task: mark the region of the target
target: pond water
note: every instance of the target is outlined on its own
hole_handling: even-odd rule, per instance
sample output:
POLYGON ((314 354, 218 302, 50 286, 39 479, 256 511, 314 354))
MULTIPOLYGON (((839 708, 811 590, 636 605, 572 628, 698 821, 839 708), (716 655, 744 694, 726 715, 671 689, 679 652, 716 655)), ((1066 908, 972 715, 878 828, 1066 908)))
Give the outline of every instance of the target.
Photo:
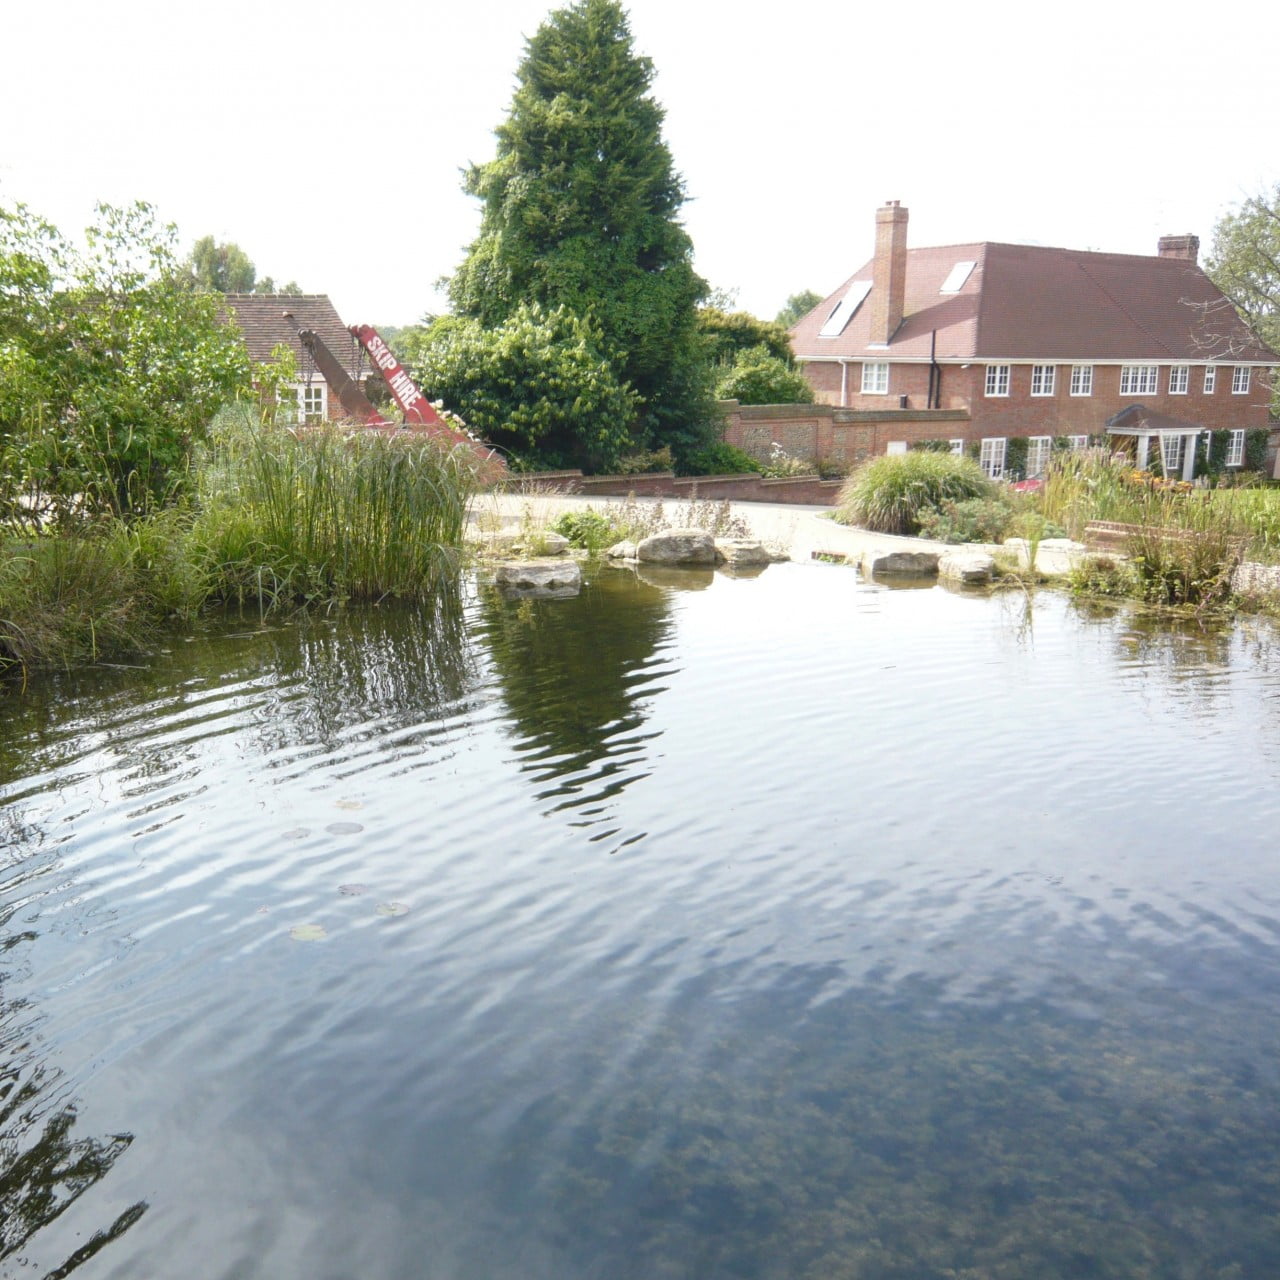
POLYGON ((138 668, 100 668, 7 697, 0 744, 0 1276, 511 1280, 1256 1277, 1280 1274, 1280 652, 1268 624, 1204 632, 1065 601, 886 589, 833 566, 777 565, 755 578, 600 570, 576 600, 512 601, 476 584, 429 610, 370 610, 299 626, 242 621, 183 641, 138 668))

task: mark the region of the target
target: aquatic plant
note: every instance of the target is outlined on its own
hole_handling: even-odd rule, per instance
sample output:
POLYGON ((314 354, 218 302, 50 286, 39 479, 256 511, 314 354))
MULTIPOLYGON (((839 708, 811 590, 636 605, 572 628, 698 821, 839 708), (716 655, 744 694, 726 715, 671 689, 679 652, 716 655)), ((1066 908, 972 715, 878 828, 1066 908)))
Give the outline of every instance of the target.
POLYGON ((839 522, 890 534, 912 534, 918 531, 922 514, 941 507, 946 503, 993 497, 997 488, 974 460, 925 450, 877 457, 864 464, 851 476, 842 489, 833 517, 839 522))

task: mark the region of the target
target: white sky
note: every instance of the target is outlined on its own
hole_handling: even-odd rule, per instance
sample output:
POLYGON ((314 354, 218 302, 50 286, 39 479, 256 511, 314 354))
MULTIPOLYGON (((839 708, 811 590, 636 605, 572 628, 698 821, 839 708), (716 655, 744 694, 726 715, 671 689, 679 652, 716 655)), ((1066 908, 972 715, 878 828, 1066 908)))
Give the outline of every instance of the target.
MULTIPOLYGON (((739 305, 769 319, 799 289, 829 293, 871 254, 875 207, 896 198, 911 210, 909 242, 920 245, 989 239, 1153 254, 1159 234, 1196 232, 1207 249, 1218 216, 1280 178, 1280 97, 1273 2, 1246 0, 1227 6, 1087 0, 1073 6, 885 0, 740 1, 634 0, 629 7, 636 48, 656 64, 655 94, 666 110, 666 137, 691 197, 684 214, 700 271, 713 287, 737 289, 739 305)), ((322 0, 57 0, 45 5, 15 2, 5 7, 0 95, 0 198, 23 201, 70 234, 89 222, 94 201, 147 200, 179 228, 183 250, 205 233, 241 244, 263 274, 330 294, 346 323, 402 324, 445 306, 434 282, 454 269, 478 226, 479 206, 460 191, 460 169, 494 155, 493 129, 507 114, 524 40, 554 6, 545 0, 395 0, 364 5, 322 0)))

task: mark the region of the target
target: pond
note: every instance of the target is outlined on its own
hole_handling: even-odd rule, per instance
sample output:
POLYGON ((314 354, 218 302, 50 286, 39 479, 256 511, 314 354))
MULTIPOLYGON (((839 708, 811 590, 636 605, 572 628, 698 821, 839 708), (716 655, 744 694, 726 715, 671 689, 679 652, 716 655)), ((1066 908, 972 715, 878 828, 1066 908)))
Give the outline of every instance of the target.
POLYGON ((599 570, 576 600, 512 601, 477 583, 425 610, 372 609, 299 625, 241 620, 171 645, 148 662, 51 679, 8 699, 0 743, 0 1276, 502 1280, 1258 1277, 1280 1273, 1280 653, 1267 623, 1207 631, 1065 600, 886 588, 829 565, 777 565, 757 577, 599 570))

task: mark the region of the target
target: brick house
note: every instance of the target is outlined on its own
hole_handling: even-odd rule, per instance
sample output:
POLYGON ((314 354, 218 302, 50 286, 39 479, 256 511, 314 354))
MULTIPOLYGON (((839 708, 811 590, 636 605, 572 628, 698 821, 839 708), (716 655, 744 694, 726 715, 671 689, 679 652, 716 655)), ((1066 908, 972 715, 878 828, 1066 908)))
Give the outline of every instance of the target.
POLYGON ((363 349, 339 316, 328 295, 230 294, 223 295, 224 313, 232 315, 240 327, 249 356, 255 364, 272 364, 274 348, 282 344, 293 351, 299 378, 294 385, 300 422, 339 419, 344 413, 337 395, 333 394, 298 337, 299 328, 313 330, 357 382, 370 394, 369 379, 380 382, 380 377, 363 358, 363 349))
POLYGON ((1260 343, 1197 264, 1197 236, 1163 236, 1154 257, 984 242, 925 248, 907 247, 908 211, 895 201, 876 211, 875 255, 791 329, 794 351, 824 408, 811 407, 816 433, 836 456, 850 463, 872 453, 899 452, 924 439, 947 439, 956 453, 975 443, 988 474, 1002 473, 1009 438, 1027 437, 1027 474, 1040 472, 1056 437, 1081 447, 1091 437, 1125 441, 1143 466, 1157 447, 1167 472, 1192 473, 1195 437, 1203 431, 1230 431, 1227 465, 1243 465, 1245 431, 1268 427, 1272 374, 1280 356, 1260 343))

